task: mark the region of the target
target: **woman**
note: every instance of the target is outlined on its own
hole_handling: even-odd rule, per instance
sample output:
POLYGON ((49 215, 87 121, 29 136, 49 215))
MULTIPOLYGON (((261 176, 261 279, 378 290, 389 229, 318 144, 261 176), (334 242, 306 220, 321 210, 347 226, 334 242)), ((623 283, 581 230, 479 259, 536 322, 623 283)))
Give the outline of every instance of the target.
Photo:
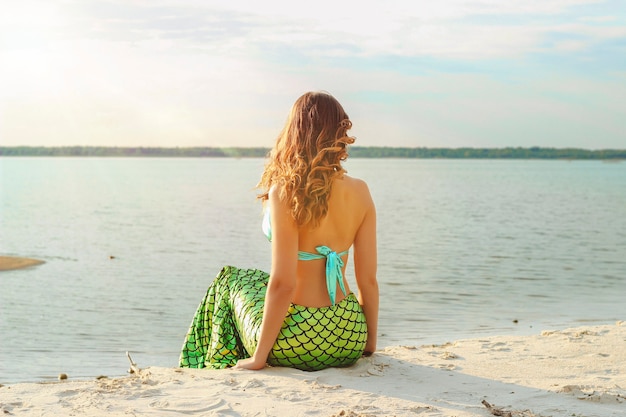
POLYGON ((270 274, 254 269, 246 270, 226 266, 211 285, 192 322, 180 358, 181 367, 239 368, 257 370, 267 365, 284 366, 313 371, 333 366, 347 366, 376 350, 379 295, 376 274, 377 261, 375 208, 366 182, 347 176, 341 164, 347 157, 347 146, 355 141, 346 134, 352 125, 347 115, 337 100, 328 93, 306 93, 296 101, 270 155, 259 185, 263 192, 259 197, 266 204, 263 228, 272 244, 272 261, 270 274), (350 247, 352 246, 358 298, 351 291, 344 276, 350 247))

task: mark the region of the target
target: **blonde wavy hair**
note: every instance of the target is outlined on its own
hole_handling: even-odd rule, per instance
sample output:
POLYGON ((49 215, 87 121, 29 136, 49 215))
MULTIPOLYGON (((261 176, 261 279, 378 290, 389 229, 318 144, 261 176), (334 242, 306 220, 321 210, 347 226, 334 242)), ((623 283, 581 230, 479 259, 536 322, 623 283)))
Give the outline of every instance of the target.
POLYGON ((347 136, 347 131, 353 126, 348 116, 339 102, 331 95, 325 92, 308 92, 301 96, 294 104, 284 127, 277 139, 274 147, 270 152, 258 187, 264 190, 258 197, 264 202, 268 199, 269 189, 276 186, 281 200, 289 204, 293 218, 299 226, 317 226, 322 218, 326 216, 328 209, 328 200, 334 179, 340 178, 347 172, 340 163, 348 157, 347 146, 356 140, 352 137, 347 136))

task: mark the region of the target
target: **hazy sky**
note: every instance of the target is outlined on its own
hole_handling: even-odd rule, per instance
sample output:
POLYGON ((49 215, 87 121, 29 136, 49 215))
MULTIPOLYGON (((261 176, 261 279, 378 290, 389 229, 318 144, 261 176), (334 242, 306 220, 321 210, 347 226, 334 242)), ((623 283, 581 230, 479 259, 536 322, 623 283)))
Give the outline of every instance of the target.
POLYGON ((380 1, 168 0, 3 0, 0 10, 0 145, 197 146, 271 146, 297 96, 308 90, 327 90, 340 100, 353 121, 358 146, 482 147, 533 146, 600 148, 626 148, 626 5, 624 0, 391 0, 380 1))

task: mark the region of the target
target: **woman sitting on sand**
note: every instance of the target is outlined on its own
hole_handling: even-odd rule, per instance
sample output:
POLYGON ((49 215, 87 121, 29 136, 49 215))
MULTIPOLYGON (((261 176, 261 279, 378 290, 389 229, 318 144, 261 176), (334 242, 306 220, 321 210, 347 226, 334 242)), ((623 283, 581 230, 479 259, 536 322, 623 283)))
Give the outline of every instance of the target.
POLYGON ((263 192, 259 197, 266 205, 263 229, 272 245, 272 260, 270 274, 254 269, 224 268, 210 286, 194 317, 181 352, 180 367, 261 369, 267 365, 291 367, 309 371, 354 364, 363 354, 369 355, 376 349, 379 295, 376 275, 377 261, 375 208, 366 182, 347 176, 341 164, 347 157, 347 146, 355 141, 346 134, 352 125, 340 103, 328 93, 306 93, 295 102, 285 126, 271 152, 259 185, 263 192), (350 290, 344 275, 351 246, 358 289, 358 299, 350 290))

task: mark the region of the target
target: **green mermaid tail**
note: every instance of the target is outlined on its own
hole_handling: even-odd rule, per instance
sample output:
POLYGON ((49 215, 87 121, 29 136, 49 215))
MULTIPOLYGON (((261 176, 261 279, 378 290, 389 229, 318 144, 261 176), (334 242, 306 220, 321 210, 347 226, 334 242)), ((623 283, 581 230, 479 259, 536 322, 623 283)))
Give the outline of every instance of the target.
MULTIPOLYGON (((255 351, 262 319, 265 294, 269 277, 267 273, 254 269, 242 269, 228 266, 223 269, 210 286, 193 319, 180 355, 180 367, 221 369, 235 365, 238 360, 249 357, 255 351)), ((276 342, 268 357, 269 365, 290 367, 311 371, 332 367, 348 366, 354 363, 362 356, 367 338, 367 328, 363 311, 354 294, 350 294, 343 300, 334 306, 318 308, 291 305, 276 342)))

